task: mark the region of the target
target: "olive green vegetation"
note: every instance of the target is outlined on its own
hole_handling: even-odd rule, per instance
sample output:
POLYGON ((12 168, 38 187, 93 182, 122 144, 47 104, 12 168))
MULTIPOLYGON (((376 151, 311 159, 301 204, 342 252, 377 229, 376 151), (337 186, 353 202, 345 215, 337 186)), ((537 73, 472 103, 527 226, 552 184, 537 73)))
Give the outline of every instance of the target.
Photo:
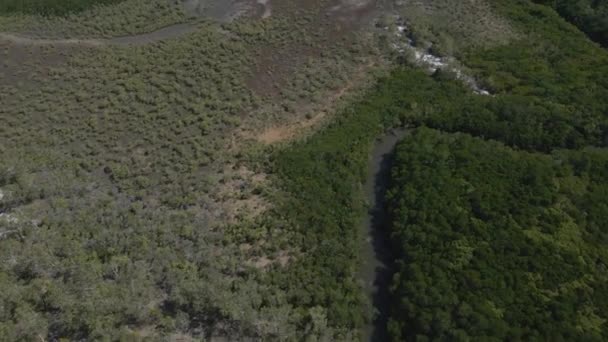
MULTIPOLYGON (((1 84, 1 104, 0 187, 4 195, 0 207, 16 220, 0 220, 2 262, 0 276, 0 335, 9 340, 32 340, 42 336, 52 340, 61 337, 73 339, 116 339, 136 336, 143 329, 153 336, 180 332, 201 335, 200 326, 205 322, 206 332, 212 331, 213 322, 227 318, 238 305, 240 312, 246 311, 246 304, 231 286, 233 272, 220 270, 230 266, 221 260, 239 260, 237 252, 231 247, 220 249, 223 238, 211 229, 218 218, 208 214, 206 206, 212 206, 217 193, 209 189, 221 180, 211 163, 222 158, 222 148, 226 143, 220 134, 237 125, 239 112, 253 103, 252 94, 244 88, 242 77, 248 73, 243 41, 234 40, 229 45, 217 30, 208 27, 181 39, 157 45, 125 49, 82 50, 72 56, 68 63, 53 67, 49 78, 43 69, 11 85, 1 84)), ((222 212, 213 206, 216 215, 222 212)))
POLYGON ((536 2, 550 6, 556 10, 559 14, 578 27, 584 32, 593 40, 601 44, 605 47, 608 47, 608 2, 597 0, 533 0, 536 2))
POLYGON ((557 150, 550 154, 532 153, 515 150, 495 141, 487 141, 464 134, 447 134, 428 129, 419 129, 398 145, 392 175, 392 186, 387 197, 392 218, 391 239, 399 256, 391 291, 395 298, 389 330, 394 341, 434 339, 457 341, 488 339, 504 340, 603 341, 608 337, 608 292, 606 271, 608 234, 605 230, 608 216, 608 149, 557 150))
MULTIPOLYGON (((484 48, 467 49, 466 45, 459 50, 462 60, 494 96, 476 96, 449 73, 438 72, 432 77, 405 66, 397 69, 362 100, 341 114, 335 123, 314 136, 277 153, 273 164, 288 197, 274 214, 296 230, 303 253, 288 271, 275 274, 274 279, 291 293, 290 302, 299 307, 327 307, 324 317, 329 325, 359 325, 365 318, 351 312, 363 303, 358 289, 352 286, 356 268, 356 226, 362 211, 360 184, 365 175, 367 156, 376 134, 394 125, 429 126, 447 132, 464 132, 478 138, 461 135, 450 136, 422 129, 406 146, 414 146, 420 166, 412 166, 419 179, 409 188, 407 176, 395 175, 391 206, 396 221, 391 229, 398 253, 397 266, 402 272, 394 279, 390 329, 393 340, 436 338, 442 339, 493 338, 605 339, 606 293, 602 271, 608 261, 603 251, 606 241, 602 231, 605 201, 590 204, 605 189, 605 150, 586 146, 608 146, 608 55, 548 8, 525 1, 505 3, 496 1, 491 4, 495 13, 509 19, 519 38, 484 48), (487 229, 477 240, 455 239, 454 235, 441 235, 440 225, 463 224, 469 232, 487 229), (439 223, 416 227, 414 221, 404 221, 415 195, 427 201, 411 209, 418 220, 437 219, 439 223), (424 151, 446 162, 432 181, 423 177, 434 164, 424 157, 424 151), (474 258, 472 269, 465 269, 456 278, 469 282, 458 286, 445 269, 464 267, 474 258), (446 145, 456 143, 463 152, 441 149, 435 153, 433 139, 446 145), (459 195, 473 196, 471 207, 455 207, 459 195), (449 177, 454 173, 465 174, 469 167, 477 179, 449 177), (414 265, 407 252, 419 253, 421 265, 414 265), (443 211, 460 215, 461 221, 439 215, 443 211), (421 281, 408 284, 414 268, 421 281), (502 306, 516 300, 516 313, 502 306), (411 241, 407 232, 423 231, 411 241), (427 230, 437 230, 437 235, 424 235, 427 230), (479 301, 465 301, 476 294, 479 301), (441 253, 428 256, 426 250, 441 253), (416 295, 416 304, 407 300, 416 295), (522 257, 509 259, 510 254, 522 257), (303 287, 314 291, 302 292, 303 287)), ((402 153, 398 170, 409 170, 402 153)))
MULTIPOLYGON (((414 43, 421 47, 429 47, 433 53, 439 55, 460 57, 461 52, 470 49, 475 49, 504 44, 516 38, 518 34, 507 19, 497 14, 486 1, 426 0, 428 1, 402 1, 396 7, 396 11, 408 27, 409 33, 414 43)), ((390 21, 389 17, 382 21, 390 21)))
POLYGON ((19 13, 26 14, 53 15, 64 15, 70 13, 78 12, 93 6, 106 5, 112 5, 124 0, 3 0, 0 4, 0 15, 3 14, 19 13))
MULTIPOLYGON (((271 125, 277 117, 306 115, 276 106, 277 102, 293 108, 297 101, 315 103, 322 93, 335 92, 336 80, 345 79, 359 66, 361 55, 336 44, 314 63, 302 63, 292 75, 295 82, 286 83, 276 99, 264 101, 247 86, 261 45, 270 46, 306 41, 308 47, 319 42, 300 32, 294 33, 296 22, 284 17, 262 21, 247 20, 221 25, 203 22, 194 33, 158 43, 132 47, 55 45, 11 46, 1 51, 0 104, 0 256, 0 312, 0 338, 11 341, 44 339, 95 340, 141 339, 166 340, 185 338, 202 339, 218 336, 231 340, 256 339, 295 339, 300 336, 349 336, 348 324, 325 325, 325 306, 294 306, 295 301, 272 275, 291 267, 290 262, 298 259, 297 240, 292 246, 282 226, 268 224, 270 218, 249 211, 248 203, 260 203, 263 211, 268 185, 253 179, 249 157, 235 142, 252 133, 243 130, 271 125)), ((315 292, 316 288, 303 288, 302 293, 315 292)))
MULTIPOLYGON (((289 243, 300 250, 299 256, 287 270, 280 270, 270 274, 271 280, 281 288, 286 288, 289 302, 300 310, 314 312, 318 321, 329 327, 359 328, 366 318, 362 309, 365 303, 356 276, 358 268, 359 236, 356 227, 363 212, 364 204, 359 185, 364 181, 369 151, 376 137, 383 131, 383 127, 390 127, 392 115, 384 110, 393 104, 398 89, 388 80, 381 83, 359 103, 341 112, 336 121, 309 139, 277 152, 273 159, 273 169, 287 195, 281 198, 277 207, 269 216, 274 217, 281 226, 286 226, 291 230, 289 243)), ((414 77, 425 78, 425 74, 412 72, 414 77)), ((341 336, 345 341, 350 339, 338 332, 336 336, 341 336)), ((327 337, 328 331, 323 327, 322 333, 327 337)))

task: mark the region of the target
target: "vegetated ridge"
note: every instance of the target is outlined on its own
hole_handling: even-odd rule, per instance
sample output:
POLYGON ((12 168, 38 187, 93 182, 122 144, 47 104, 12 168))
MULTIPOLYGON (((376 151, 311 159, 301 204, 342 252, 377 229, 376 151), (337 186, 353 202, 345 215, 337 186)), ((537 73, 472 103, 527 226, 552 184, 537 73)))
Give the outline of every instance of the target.
POLYGON ((535 2, 547 5, 552 7, 566 19, 578 27, 584 32, 593 40, 599 43, 605 47, 608 47, 608 2, 603 1, 585 0, 559 0, 555 1, 545 0, 535 0, 535 2))

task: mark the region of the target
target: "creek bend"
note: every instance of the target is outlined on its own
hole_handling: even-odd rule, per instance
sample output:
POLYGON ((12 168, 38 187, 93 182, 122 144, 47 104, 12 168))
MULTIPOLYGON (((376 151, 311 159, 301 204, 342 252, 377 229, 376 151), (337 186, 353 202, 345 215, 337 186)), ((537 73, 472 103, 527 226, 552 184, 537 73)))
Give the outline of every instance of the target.
POLYGON ((393 160, 395 145, 408 134, 408 130, 400 128, 388 132, 376 139, 368 164, 367 177, 364 186, 364 190, 368 205, 368 211, 361 225, 361 235, 364 239, 361 249, 362 262, 360 270, 360 278, 363 284, 365 294, 372 305, 369 309, 373 311, 373 319, 362 329, 362 341, 388 341, 388 336, 386 328, 390 303, 389 287, 393 272, 392 264, 394 259, 391 249, 388 224, 390 223, 385 207, 385 194, 390 181, 390 172, 393 160))

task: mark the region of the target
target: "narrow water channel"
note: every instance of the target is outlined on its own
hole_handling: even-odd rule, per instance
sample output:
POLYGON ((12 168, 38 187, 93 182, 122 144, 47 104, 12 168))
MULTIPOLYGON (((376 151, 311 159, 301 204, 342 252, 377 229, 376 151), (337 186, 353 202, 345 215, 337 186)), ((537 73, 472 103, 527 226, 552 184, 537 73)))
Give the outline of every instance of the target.
POLYGON ((390 179, 390 171, 392 164, 395 146, 407 133, 407 129, 398 129, 387 133, 376 141, 368 166, 368 174, 364 189, 369 205, 369 210, 362 225, 363 233, 365 240, 362 247, 362 258, 361 277, 364 283, 365 292, 373 306, 374 320, 364 328, 362 333, 363 341, 387 341, 388 337, 386 327, 390 302, 389 290, 390 282, 393 273, 392 264, 393 257, 391 250, 388 227, 389 222, 385 208, 384 198, 390 179))

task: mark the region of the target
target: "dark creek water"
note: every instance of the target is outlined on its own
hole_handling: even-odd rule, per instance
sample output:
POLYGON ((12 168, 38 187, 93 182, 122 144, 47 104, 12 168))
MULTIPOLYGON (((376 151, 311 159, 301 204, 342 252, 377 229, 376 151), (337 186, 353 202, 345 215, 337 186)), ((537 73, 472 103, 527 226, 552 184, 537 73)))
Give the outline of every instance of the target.
POLYGON ((390 179, 390 171, 393 159, 395 146, 407 133, 407 129, 399 129, 384 135, 376 141, 368 167, 368 175, 364 189, 369 205, 369 210, 362 225, 362 234, 365 238, 362 248, 362 264, 360 276, 364 284, 365 292, 373 306, 374 320, 364 328, 362 333, 363 341, 388 341, 386 326, 390 301, 389 290, 390 281, 393 273, 392 264, 393 257, 390 244, 388 228, 389 220, 385 208, 384 198, 390 179))

